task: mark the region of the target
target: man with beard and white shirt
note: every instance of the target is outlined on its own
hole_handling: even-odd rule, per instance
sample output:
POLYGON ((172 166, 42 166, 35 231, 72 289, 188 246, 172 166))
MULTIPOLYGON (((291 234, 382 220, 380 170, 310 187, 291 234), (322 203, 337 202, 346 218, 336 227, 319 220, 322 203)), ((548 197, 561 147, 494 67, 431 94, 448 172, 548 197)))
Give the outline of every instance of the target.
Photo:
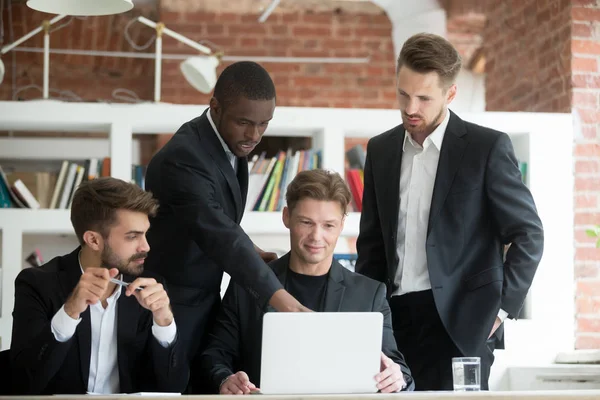
POLYGON ((80 247, 65 256, 56 257, 41 267, 24 269, 16 278, 12 339, 10 352, 14 394, 36 395, 101 393, 105 394, 147 391, 168 392, 182 392, 186 388, 189 372, 183 346, 178 343, 176 326, 168 297, 159 277, 144 273, 144 261, 150 249, 145 236, 149 226, 148 216, 156 213, 158 204, 151 194, 132 184, 113 178, 101 178, 82 183, 74 194, 71 210, 71 219, 80 247), (124 281, 129 285, 116 284, 112 278, 124 281))

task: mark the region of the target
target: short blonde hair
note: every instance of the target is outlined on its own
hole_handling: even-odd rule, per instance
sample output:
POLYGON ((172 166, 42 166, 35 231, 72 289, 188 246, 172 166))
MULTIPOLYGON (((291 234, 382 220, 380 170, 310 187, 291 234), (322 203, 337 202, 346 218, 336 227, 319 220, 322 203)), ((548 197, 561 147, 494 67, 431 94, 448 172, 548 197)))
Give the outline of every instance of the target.
POLYGON ((334 201, 339 203, 342 209, 343 214, 346 215, 348 206, 352 198, 350 190, 347 184, 338 173, 319 169, 305 171, 299 172, 288 186, 286 194, 286 202, 288 208, 291 212, 299 201, 305 198, 309 198, 322 201, 334 201))

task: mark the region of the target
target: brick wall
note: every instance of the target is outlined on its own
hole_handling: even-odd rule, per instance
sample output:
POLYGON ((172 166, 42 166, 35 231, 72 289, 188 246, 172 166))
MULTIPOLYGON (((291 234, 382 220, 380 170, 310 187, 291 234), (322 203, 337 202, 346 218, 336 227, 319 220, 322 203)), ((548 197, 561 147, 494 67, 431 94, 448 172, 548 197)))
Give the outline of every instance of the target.
MULTIPOLYGON (((302 10, 286 13, 272 14, 263 25, 257 22, 258 15, 243 15, 231 13, 177 12, 162 9, 161 18, 167 26, 197 41, 207 39, 223 49, 225 54, 237 56, 338 57, 370 57, 371 62, 363 64, 262 63, 272 75, 277 88, 278 105, 285 106, 327 107, 395 108, 396 104, 394 77, 394 62, 395 58, 391 36, 391 23, 385 14, 348 15, 342 12, 334 13, 310 13, 302 10)), ((165 61, 164 66, 162 97, 165 102, 207 104, 210 96, 200 94, 188 85, 179 71, 179 61, 165 61)), ((165 52, 188 53, 189 48, 170 39, 164 39, 163 44, 165 52)), ((220 71, 228 64, 222 64, 220 71)))
POLYGON ((486 12, 488 23, 484 32, 484 47, 486 58, 486 106, 489 111, 570 112, 575 109, 582 118, 582 136, 575 142, 575 235, 576 315, 577 321, 576 348, 600 348, 600 249, 594 248, 594 241, 585 235, 585 229, 592 224, 600 224, 600 127, 600 71, 597 66, 600 53, 600 0, 552 0, 546 1, 520 0, 491 2, 486 12))
MULTIPOLYGON (((132 90, 142 99, 149 99, 152 95, 152 63, 147 60, 50 54, 49 80, 50 96, 65 99, 80 98, 85 101, 122 101, 112 97, 113 90, 121 88, 132 90)), ((84 20, 75 18, 67 25, 50 33, 50 48, 58 48, 95 50, 130 51, 131 47, 123 40, 123 30, 127 21, 134 16, 130 13, 101 17, 89 17, 84 20)), ((29 100, 43 97, 40 89, 26 87, 33 85, 42 88, 43 58, 42 53, 27 53, 12 51, 2 57, 6 71, 3 83, 0 86, 0 100, 13 100, 13 95, 17 92, 15 99, 29 100), (16 79, 13 87, 13 59, 16 65, 16 79)), ((4 10, 4 44, 10 43, 39 26, 49 15, 31 10, 24 4, 11 4, 12 18, 9 18, 8 5, 4 10)), ((131 38, 141 43, 154 33, 151 29, 141 29, 134 27, 131 38)), ((43 47, 43 34, 39 33, 21 45, 23 47, 43 47)), ((55 29, 68 22, 68 17, 53 25, 51 29, 55 29)), ((141 12, 151 17, 153 13, 138 9, 137 13, 141 12)))
MULTIPOLYGON (((391 23, 384 13, 349 14, 344 12, 329 12, 315 13, 302 9, 273 14, 262 24, 257 22, 258 14, 243 15, 230 12, 216 12, 170 10, 166 2, 161 12, 161 19, 167 26, 192 39, 199 41, 207 39, 224 51, 226 55, 239 56, 315 57, 322 58, 335 57, 370 58, 370 62, 361 64, 329 63, 261 63, 271 74, 276 86, 279 106, 365 108, 396 108, 395 71, 395 57, 391 35, 391 23)), ((199 93, 186 82, 179 70, 179 61, 165 60, 163 66, 162 100, 166 102, 181 103, 208 104, 210 96, 199 93)), ((172 53, 190 53, 190 48, 167 38, 163 42, 164 51, 172 53)), ((161 146, 171 137, 169 134, 158 137, 157 147, 161 146)), ((229 63, 225 62, 218 69, 219 74, 229 63)))
POLYGON ((570 0, 550 0, 544 1, 528 0, 490 1, 486 12, 487 24, 484 30, 484 51, 486 59, 486 109, 492 111, 570 112, 571 102, 570 80, 571 68, 570 62, 571 52, 570 44, 571 36, 570 0))
POLYGON ((575 216, 576 256, 575 269, 577 280, 577 347, 600 349, 600 249, 594 248, 594 241, 585 235, 585 228, 592 224, 600 224, 600 70, 598 64, 600 53, 600 0, 573 0, 571 12, 573 24, 571 50, 573 55, 572 64, 573 108, 580 115, 582 124, 582 137, 577 141, 575 150, 576 160, 575 170, 576 176, 576 205, 575 216))

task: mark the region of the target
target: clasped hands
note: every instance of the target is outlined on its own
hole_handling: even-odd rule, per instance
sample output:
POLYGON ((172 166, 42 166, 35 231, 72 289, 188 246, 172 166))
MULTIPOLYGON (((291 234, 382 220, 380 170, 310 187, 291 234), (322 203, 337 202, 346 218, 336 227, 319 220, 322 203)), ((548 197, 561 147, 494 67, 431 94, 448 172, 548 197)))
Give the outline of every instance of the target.
MULTIPOLYGON (((64 305, 65 312, 73 319, 78 319, 82 313, 86 310, 89 305, 95 304, 102 299, 105 295, 111 279, 118 275, 119 271, 115 268, 110 269, 104 268, 90 268, 85 269, 78 283, 64 305)), ((158 283, 152 278, 145 278, 141 277, 136 279, 127 286, 125 293, 128 297, 133 295, 142 307, 151 311, 155 322, 160 326, 169 326, 173 320, 173 315, 170 306, 170 300, 162 284, 158 283), (138 288, 143 288, 143 290, 135 290, 138 288)))

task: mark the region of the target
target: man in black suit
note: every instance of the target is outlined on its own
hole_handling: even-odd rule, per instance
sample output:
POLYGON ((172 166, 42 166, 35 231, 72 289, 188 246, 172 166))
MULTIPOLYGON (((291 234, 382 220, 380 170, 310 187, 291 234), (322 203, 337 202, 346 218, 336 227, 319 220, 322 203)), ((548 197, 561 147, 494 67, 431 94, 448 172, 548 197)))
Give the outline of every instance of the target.
MULTIPOLYGON (((147 259, 147 268, 167 278, 174 312, 191 360, 203 347, 205 333, 212 324, 220 303, 220 286, 224 270, 251 295, 252 299, 262 308, 268 303, 279 311, 304 311, 304 307, 284 290, 281 284, 265 262, 277 257, 272 253, 266 253, 256 247, 240 226, 248 189, 248 171, 247 156, 261 140, 275 109, 275 87, 267 71, 258 64, 251 62, 239 62, 228 66, 219 76, 209 108, 199 117, 184 124, 150 162, 146 177, 146 189, 154 193, 161 206, 154 219, 147 239, 154 250, 147 259)), ((202 384, 196 380, 195 365, 192 361, 191 392, 203 392, 202 384)))
POLYGON ((517 319, 543 252, 543 229, 531 194, 523 183, 510 138, 504 133, 463 121, 447 108, 457 92, 455 80, 461 66, 460 55, 447 40, 436 35, 418 34, 405 41, 398 60, 397 87, 403 124, 369 140, 364 175, 364 197, 357 248, 358 252, 357 271, 387 284, 396 341, 413 373, 417 390, 449 390, 453 389, 451 358, 457 356, 481 356, 481 387, 487 389, 495 340, 501 337, 502 329, 498 330, 505 317, 517 319), (505 255, 503 248, 510 245, 505 255))
MULTIPOLYGON (((321 170, 301 171, 288 186, 286 197, 287 206, 283 211, 283 222, 290 231, 291 251, 283 257, 269 264, 284 287, 304 304, 315 311, 338 312, 381 312, 384 316, 381 371, 375 378, 381 392, 395 392, 401 390, 412 390, 414 385, 410 373, 401 353, 397 350, 391 327, 390 311, 385 294, 386 290, 383 284, 347 270, 332 258, 334 249, 343 227, 347 207, 351 199, 350 191, 340 175, 321 170)), ((261 346, 262 342, 262 319, 265 313, 239 285, 232 281, 223 300, 221 311, 210 337, 209 345, 202 357, 202 364, 212 383, 212 390, 224 394, 246 394, 260 387, 261 346)))
POLYGON ((68 255, 55 258, 39 268, 27 268, 20 273, 15 282, 15 299, 11 350, 11 366, 15 380, 14 394, 40 395, 59 394, 112 393, 148 391, 179 392, 185 390, 189 373, 184 350, 177 338, 177 329, 169 303, 169 298, 162 285, 152 276, 143 272, 145 259, 149 250, 145 235, 149 225, 148 216, 154 214, 158 206, 151 194, 132 184, 113 178, 101 178, 82 183, 74 194, 71 210, 71 221, 81 246, 68 255), (111 282, 115 277, 129 283, 127 287, 111 282))

